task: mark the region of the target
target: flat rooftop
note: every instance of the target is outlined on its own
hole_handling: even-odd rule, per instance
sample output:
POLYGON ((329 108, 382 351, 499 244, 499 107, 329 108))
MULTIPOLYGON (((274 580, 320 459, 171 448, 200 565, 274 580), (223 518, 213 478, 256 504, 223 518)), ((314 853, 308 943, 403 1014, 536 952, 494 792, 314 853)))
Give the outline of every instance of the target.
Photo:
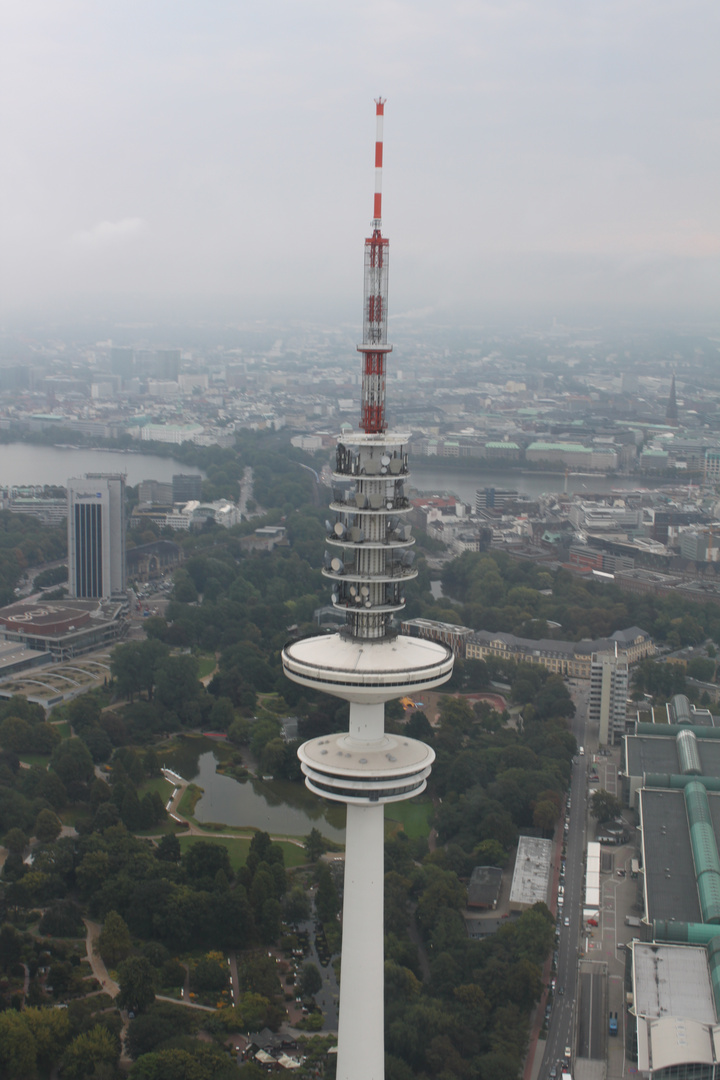
POLYGON ((633 946, 633 957, 634 1005, 636 1013, 651 1018, 659 1018, 667 1016, 689 1018, 704 1023, 714 1024, 716 1019, 713 995, 705 948, 696 946, 645 943, 636 942, 633 946))
MULTIPOLYGON (((678 774, 680 770, 675 736, 663 736, 661 729, 657 736, 628 736, 626 741, 628 775, 640 777, 645 773, 678 774)), ((720 777, 720 739, 704 739, 700 736, 696 741, 702 769, 702 775, 720 777)))
MULTIPOLYGON (((641 789, 639 794, 642 826, 643 864, 646 883, 648 919, 675 920, 685 922, 702 922, 683 790, 641 789)), ((711 812, 719 797, 709 794, 711 812)))
POLYGON ((44 657, 49 662, 52 658, 49 652, 31 649, 15 642, 8 642, 0 641, 0 679, 12 672, 18 665, 29 664, 34 660, 39 664, 44 657))
POLYGON ((531 906, 540 901, 547 902, 552 854, 552 841, 534 837, 520 836, 510 894, 510 904, 516 903, 531 906))

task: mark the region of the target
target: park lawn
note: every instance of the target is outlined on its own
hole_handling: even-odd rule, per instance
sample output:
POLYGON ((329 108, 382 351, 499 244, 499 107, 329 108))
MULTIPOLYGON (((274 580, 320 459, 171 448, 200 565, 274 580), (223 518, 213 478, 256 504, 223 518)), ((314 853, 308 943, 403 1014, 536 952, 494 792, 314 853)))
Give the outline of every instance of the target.
POLYGON ((200 837, 183 835, 178 838, 183 854, 194 844, 201 840, 204 842, 225 847, 228 851, 231 865, 234 871, 245 865, 250 848, 250 839, 225 837, 205 836, 200 837))
POLYGON ((431 828, 430 820, 433 812, 433 804, 429 801, 406 800, 406 801, 385 805, 385 816, 386 822, 398 822, 410 840, 429 836, 431 828))
MULTIPOLYGON (((229 853, 230 862, 234 871, 245 865, 250 849, 250 837, 188 836, 179 836, 179 841, 183 854, 192 844, 202 840, 208 843, 219 844, 226 847, 229 853)), ((285 841, 278 841, 283 850, 286 869, 302 865, 308 861, 304 848, 285 841)))
POLYGON ((52 755, 27 753, 23 753, 18 755, 21 762, 30 765, 35 765, 43 769, 47 769, 48 764, 52 755))
POLYGON ((163 800, 166 804, 176 786, 162 776, 160 777, 155 777, 145 780, 138 789, 138 795, 141 799, 146 792, 158 792, 163 800))
POLYGON ((58 815, 62 821, 63 825, 75 827, 81 822, 89 822, 92 818, 85 807, 71 807, 61 810, 58 815))
POLYGON ((71 737, 72 731, 70 723, 65 721, 52 724, 61 736, 63 740, 71 737))
POLYGON ((212 673, 218 664, 214 656, 200 656, 198 659, 198 678, 203 679, 212 673))
POLYGON ((204 789, 190 782, 187 786, 181 797, 177 810, 178 815, 184 818, 194 820, 194 814, 195 806, 204 793, 204 789))
POLYGON ((155 824, 151 828, 144 830, 135 830, 134 835, 142 838, 151 837, 156 837, 174 833, 185 830, 186 826, 182 825, 168 814, 164 820, 155 824))

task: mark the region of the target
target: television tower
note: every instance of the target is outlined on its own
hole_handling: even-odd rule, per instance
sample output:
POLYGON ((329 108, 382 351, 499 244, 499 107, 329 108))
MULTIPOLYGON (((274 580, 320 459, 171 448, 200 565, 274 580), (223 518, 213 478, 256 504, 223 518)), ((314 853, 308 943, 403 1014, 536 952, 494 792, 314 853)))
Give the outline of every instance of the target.
POLYGON ((375 187, 372 235, 365 240, 362 363, 362 392, 360 432, 338 442, 330 508, 335 520, 326 522, 328 550, 322 573, 332 581, 332 604, 345 613, 345 626, 335 634, 308 638, 288 644, 281 655, 285 674, 295 682, 350 702, 349 730, 303 743, 298 752, 307 787, 320 796, 347 804, 347 812, 337 1073, 338 1080, 382 1080, 384 1073, 384 957, 383 894, 384 872, 384 803, 402 801, 425 790, 435 752, 417 740, 384 733, 384 702, 424 692, 445 682, 452 674, 453 653, 442 644, 398 635, 394 616, 404 608, 406 583, 417 577, 410 526, 404 522, 410 510, 407 494, 409 434, 388 433, 385 415, 386 358, 392 347, 387 345, 388 240, 381 235, 381 195, 384 99, 376 99, 375 187))

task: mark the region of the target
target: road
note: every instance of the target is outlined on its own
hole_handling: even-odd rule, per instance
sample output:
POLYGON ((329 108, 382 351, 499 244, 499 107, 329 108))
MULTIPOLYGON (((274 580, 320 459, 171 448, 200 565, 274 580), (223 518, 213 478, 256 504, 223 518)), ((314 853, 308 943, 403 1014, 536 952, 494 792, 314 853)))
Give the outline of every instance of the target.
MULTIPOLYGON (((557 1064, 564 1056, 565 1047, 571 1046, 575 1057, 574 1041, 576 998, 578 989, 577 976, 578 949, 582 927, 582 913, 584 874, 584 855, 586 843, 587 781, 586 757, 576 756, 573 761, 570 792, 571 808, 565 819, 570 822, 566 839, 564 901, 558 929, 559 936, 555 994, 546 1043, 539 1074, 542 1079, 548 1076, 552 1065, 557 1064), (571 925, 566 927, 563 922, 567 916, 571 925)), ((571 729, 579 746, 585 746, 589 684, 577 682, 570 685, 576 710, 571 729)))

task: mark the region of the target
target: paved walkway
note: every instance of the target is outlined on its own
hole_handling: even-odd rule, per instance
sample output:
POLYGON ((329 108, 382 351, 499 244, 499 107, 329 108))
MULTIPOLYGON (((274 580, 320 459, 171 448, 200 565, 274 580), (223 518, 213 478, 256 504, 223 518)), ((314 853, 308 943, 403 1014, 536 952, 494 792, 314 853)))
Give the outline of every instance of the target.
POLYGON ((105 963, 100 954, 97 945, 102 927, 101 924, 87 919, 83 920, 87 928, 86 947, 87 959, 91 966, 93 974, 105 993, 110 995, 114 1000, 120 989, 116 981, 111 978, 107 970, 105 963))

